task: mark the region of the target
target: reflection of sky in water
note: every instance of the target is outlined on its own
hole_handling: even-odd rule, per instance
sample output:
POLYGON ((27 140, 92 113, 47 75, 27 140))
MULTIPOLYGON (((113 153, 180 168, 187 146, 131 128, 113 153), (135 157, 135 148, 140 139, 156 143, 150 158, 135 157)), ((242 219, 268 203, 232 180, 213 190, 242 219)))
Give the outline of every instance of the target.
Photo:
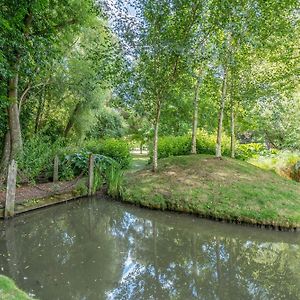
POLYGON ((56 207, 6 223, 0 235, 0 272, 14 278, 19 286, 42 300, 69 299, 206 299, 299 299, 300 261, 299 235, 295 234, 266 231, 218 223, 174 214, 151 212, 113 202, 84 200, 76 203, 56 207))
POLYGON ((136 288, 134 284, 130 284, 130 282, 132 282, 142 273, 146 271, 145 267, 133 261, 129 250, 126 260, 123 265, 123 268, 121 278, 119 282, 119 287, 114 290, 107 293, 108 299, 113 299, 120 293, 121 293, 125 286, 126 292, 126 296, 129 300, 130 299, 134 292, 135 288, 136 288))

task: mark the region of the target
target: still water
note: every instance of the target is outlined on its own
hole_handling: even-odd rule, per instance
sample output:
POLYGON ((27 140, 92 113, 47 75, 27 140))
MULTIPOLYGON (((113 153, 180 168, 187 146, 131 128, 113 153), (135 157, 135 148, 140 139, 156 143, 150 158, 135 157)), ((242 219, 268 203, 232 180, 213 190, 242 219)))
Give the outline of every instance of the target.
POLYGON ((0 273, 13 278, 18 286, 41 300, 64 300, 75 299, 82 300, 105 299, 285 299, 300 299, 300 233, 276 232, 215 222, 177 214, 145 210, 111 201, 95 199, 83 199, 79 201, 53 207, 18 217, 5 223, 0 223, 0 273))

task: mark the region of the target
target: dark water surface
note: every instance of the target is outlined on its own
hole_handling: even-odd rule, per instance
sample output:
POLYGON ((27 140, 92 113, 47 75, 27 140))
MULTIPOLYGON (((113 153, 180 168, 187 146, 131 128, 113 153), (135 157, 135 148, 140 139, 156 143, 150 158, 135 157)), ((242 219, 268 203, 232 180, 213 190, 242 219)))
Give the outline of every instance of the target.
POLYGON ((63 300, 76 299, 80 300, 107 299, 295 299, 300 299, 300 233, 273 232, 261 229, 225 224, 182 215, 145 210, 114 202, 94 199, 90 200, 83 200, 53 207, 18 217, 13 220, 0 224, 0 272, 14 279, 18 286, 41 300, 63 300))

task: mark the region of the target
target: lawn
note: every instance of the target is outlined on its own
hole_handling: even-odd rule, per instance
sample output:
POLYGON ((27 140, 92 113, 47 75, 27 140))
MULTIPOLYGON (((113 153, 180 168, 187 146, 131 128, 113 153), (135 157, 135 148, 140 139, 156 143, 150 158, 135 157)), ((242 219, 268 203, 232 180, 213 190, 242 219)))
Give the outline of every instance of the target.
POLYGON ((261 225, 276 226, 283 228, 300 228, 300 184, 291 180, 285 179, 270 171, 262 170, 245 162, 228 158, 218 159, 209 155, 191 155, 166 158, 159 161, 159 170, 154 175, 148 166, 134 172, 128 172, 125 179, 125 191, 123 197, 124 201, 155 209, 168 210, 197 214, 201 216, 236 222, 242 222, 261 225))

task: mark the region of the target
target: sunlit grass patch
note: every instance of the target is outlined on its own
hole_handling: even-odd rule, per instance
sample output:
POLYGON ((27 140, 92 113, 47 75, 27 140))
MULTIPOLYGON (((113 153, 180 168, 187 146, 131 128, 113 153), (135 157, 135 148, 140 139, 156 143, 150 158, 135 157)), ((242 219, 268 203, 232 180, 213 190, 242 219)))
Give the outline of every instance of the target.
POLYGON ((287 227, 300 227, 300 185, 293 181, 282 178, 271 171, 262 170, 245 162, 226 158, 220 161, 209 155, 187 156, 172 157, 160 160, 158 173, 154 174, 148 168, 132 173, 128 173, 125 182, 124 200, 133 203, 152 208, 173 210, 229 220, 238 220, 252 223, 273 225, 287 227))

